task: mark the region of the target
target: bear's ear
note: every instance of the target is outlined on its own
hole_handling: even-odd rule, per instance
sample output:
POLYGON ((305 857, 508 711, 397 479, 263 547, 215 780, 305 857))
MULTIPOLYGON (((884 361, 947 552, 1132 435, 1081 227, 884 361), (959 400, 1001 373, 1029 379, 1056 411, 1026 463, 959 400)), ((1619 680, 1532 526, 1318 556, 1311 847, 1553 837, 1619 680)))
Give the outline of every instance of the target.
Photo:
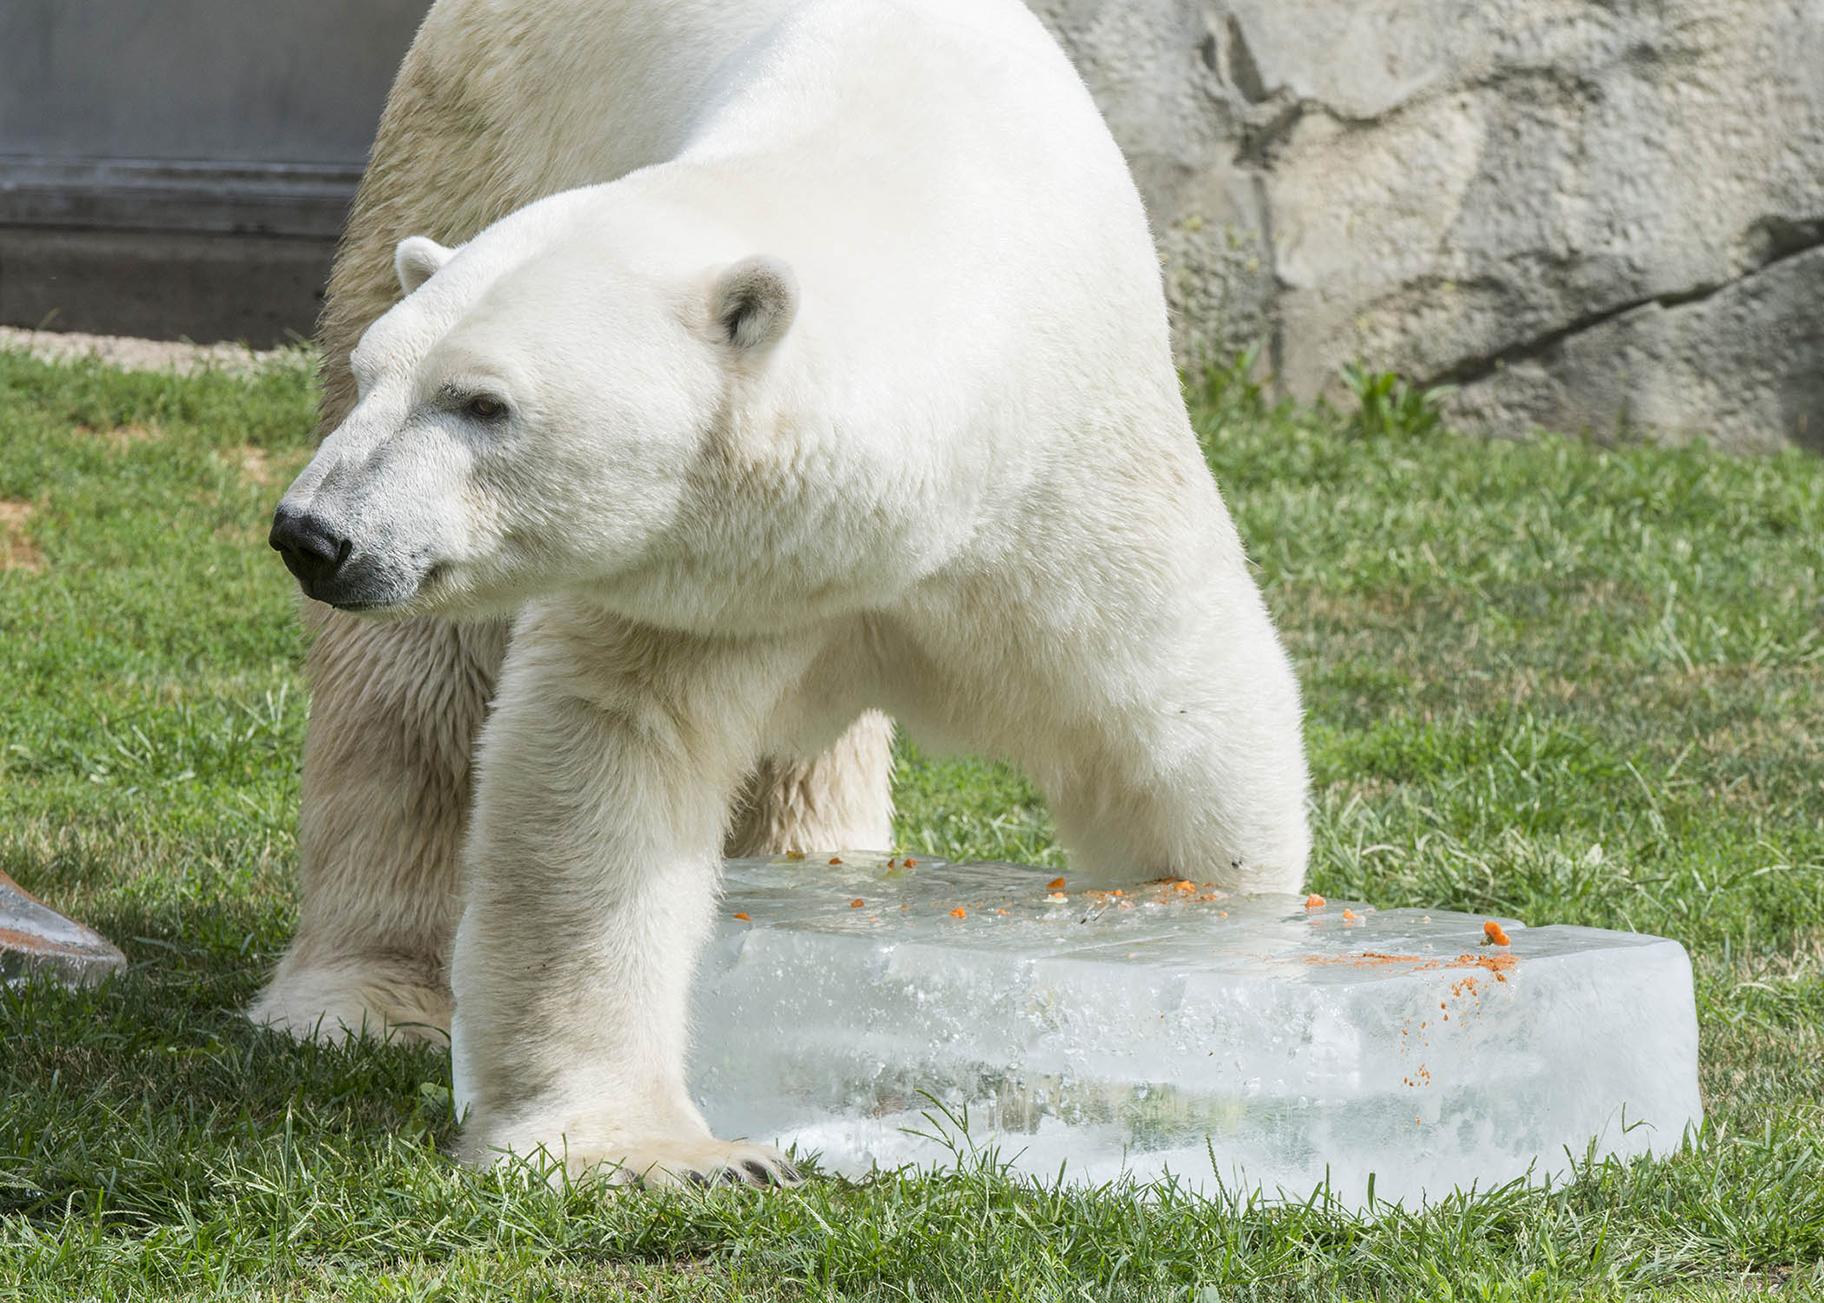
POLYGON ((798 291, 793 271, 785 262, 769 257, 751 257, 728 266, 715 276, 710 303, 710 327, 718 341, 744 351, 761 350, 777 342, 789 328, 797 311, 798 291))
POLYGON ((408 295, 414 292, 449 260, 454 251, 424 236, 412 236, 400 241, 396 248, 394 263, 396 275, 403 293, 408 295))

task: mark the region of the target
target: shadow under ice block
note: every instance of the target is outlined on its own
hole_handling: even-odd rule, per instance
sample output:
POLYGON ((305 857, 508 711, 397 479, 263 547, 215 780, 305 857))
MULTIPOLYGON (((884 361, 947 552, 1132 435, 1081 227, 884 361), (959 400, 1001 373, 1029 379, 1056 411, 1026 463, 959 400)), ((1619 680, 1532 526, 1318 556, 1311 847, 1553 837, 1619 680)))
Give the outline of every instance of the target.
POLYGON ((1700 1119, 1695 1011, 1689 959, 1673 940, 1573 926, 1528 927, 1498 919, 1511 944, 1488 943, 1484 917, 1272 896, 1230 896, 1194 882, 1157 882, 1110 893, 1053 887, 1051 870, 827 853, 804 860, 731 860, 719 927, 700 967, 694 994, 692 1086, 716 1133, 795 1145, 841 1174, 950 1160, 964 1114, 969 1147, 993 1148, 1018 1171, 1045 1179, 1177 1178, 1182 1186, 1304 1198, 1326 1180, 1338 1200, 1360 1207, 1373 1180, 1375 1198, 1416 1203, 1462 1189, 1561 1175, 1584 1156, 1667 1154, 1700 1119))

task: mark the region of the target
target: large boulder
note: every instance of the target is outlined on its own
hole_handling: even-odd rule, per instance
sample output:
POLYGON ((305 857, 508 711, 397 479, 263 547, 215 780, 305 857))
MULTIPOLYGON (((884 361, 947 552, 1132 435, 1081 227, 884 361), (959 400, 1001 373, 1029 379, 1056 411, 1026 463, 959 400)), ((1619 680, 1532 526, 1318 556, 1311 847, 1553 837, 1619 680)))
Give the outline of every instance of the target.
POLYGON ((1077 61, 1130 157, 1153 214, 1186 361, 1193 364, 1259 342, 1278 386, 1303 398, 1333 391, 1340 366, 1358 360, 1430 384, 1455 384, 1454 414, 1476 427, 1508 435, 1537 427, 1675 438, 1703 435, 1742 450, 1798 443, 1824 448, 1824 0, 1031 0, 1077 61))

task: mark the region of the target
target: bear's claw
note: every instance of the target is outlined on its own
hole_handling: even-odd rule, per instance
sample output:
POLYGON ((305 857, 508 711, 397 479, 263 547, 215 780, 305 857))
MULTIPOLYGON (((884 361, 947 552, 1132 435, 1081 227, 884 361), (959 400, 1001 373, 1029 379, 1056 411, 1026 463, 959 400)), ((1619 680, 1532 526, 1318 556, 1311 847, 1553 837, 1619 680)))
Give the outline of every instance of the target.
POLYGON ((744 1185, 757 1188, 787 1188, 801 1183, 804 1177, 785 1156, 769 1146, 740 1142, 726 1142, 706 1138, 701 1141, 632 1144, 621 1151, 598 1154, 578 1154, 572 1146, 564 1164, 575 1175, 592 1175, 615 1184, 651 1189, 687 1187, 706 1188, 722 1185, 744 1185))

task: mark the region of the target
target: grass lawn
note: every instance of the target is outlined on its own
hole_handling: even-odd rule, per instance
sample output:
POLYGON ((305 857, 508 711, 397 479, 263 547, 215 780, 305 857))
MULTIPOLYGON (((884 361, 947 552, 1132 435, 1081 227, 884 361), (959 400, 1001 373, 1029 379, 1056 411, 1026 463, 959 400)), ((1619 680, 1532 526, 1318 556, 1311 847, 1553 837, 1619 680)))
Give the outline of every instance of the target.
MULTIPOLYGON (((306 717, 292 583, 263 542, 271 504, 307 451, 313 394, 304 370, 178 378, 0 356, 0 868, 119 941, 131 971, 90 993, 33 986, 0 994, 0 1298, 822 1297, 1155 1299, 1824 1296, 1824 460, 1461 439, 1377 406, 1378 419, 1266 406, 1248 385, 1219 376, 1197 397, 1198 424, 1306 683, 1315 788, 1314 889, 1337 896, 1659 932, 1684 941, 1696 964, 1709 1124, 1698 1141, 1669 1163, 1595 1166, 1551 1192, 1510 1189, 1361 1221, 1322 1203, 1277 1208, 1034 1188, 980 1165, 945 1175, 656 1197, 530 1190, 453 1166, 447 1061, 428 1050, 311 1048, 255 1031, 237 1018, 292 927, 298 755, 306 717)), ((988 764, 927 762, 908 750, 899 780, 901 847, 937 854, 1060 862, 1043 806, 1018 776, 988 764)))

